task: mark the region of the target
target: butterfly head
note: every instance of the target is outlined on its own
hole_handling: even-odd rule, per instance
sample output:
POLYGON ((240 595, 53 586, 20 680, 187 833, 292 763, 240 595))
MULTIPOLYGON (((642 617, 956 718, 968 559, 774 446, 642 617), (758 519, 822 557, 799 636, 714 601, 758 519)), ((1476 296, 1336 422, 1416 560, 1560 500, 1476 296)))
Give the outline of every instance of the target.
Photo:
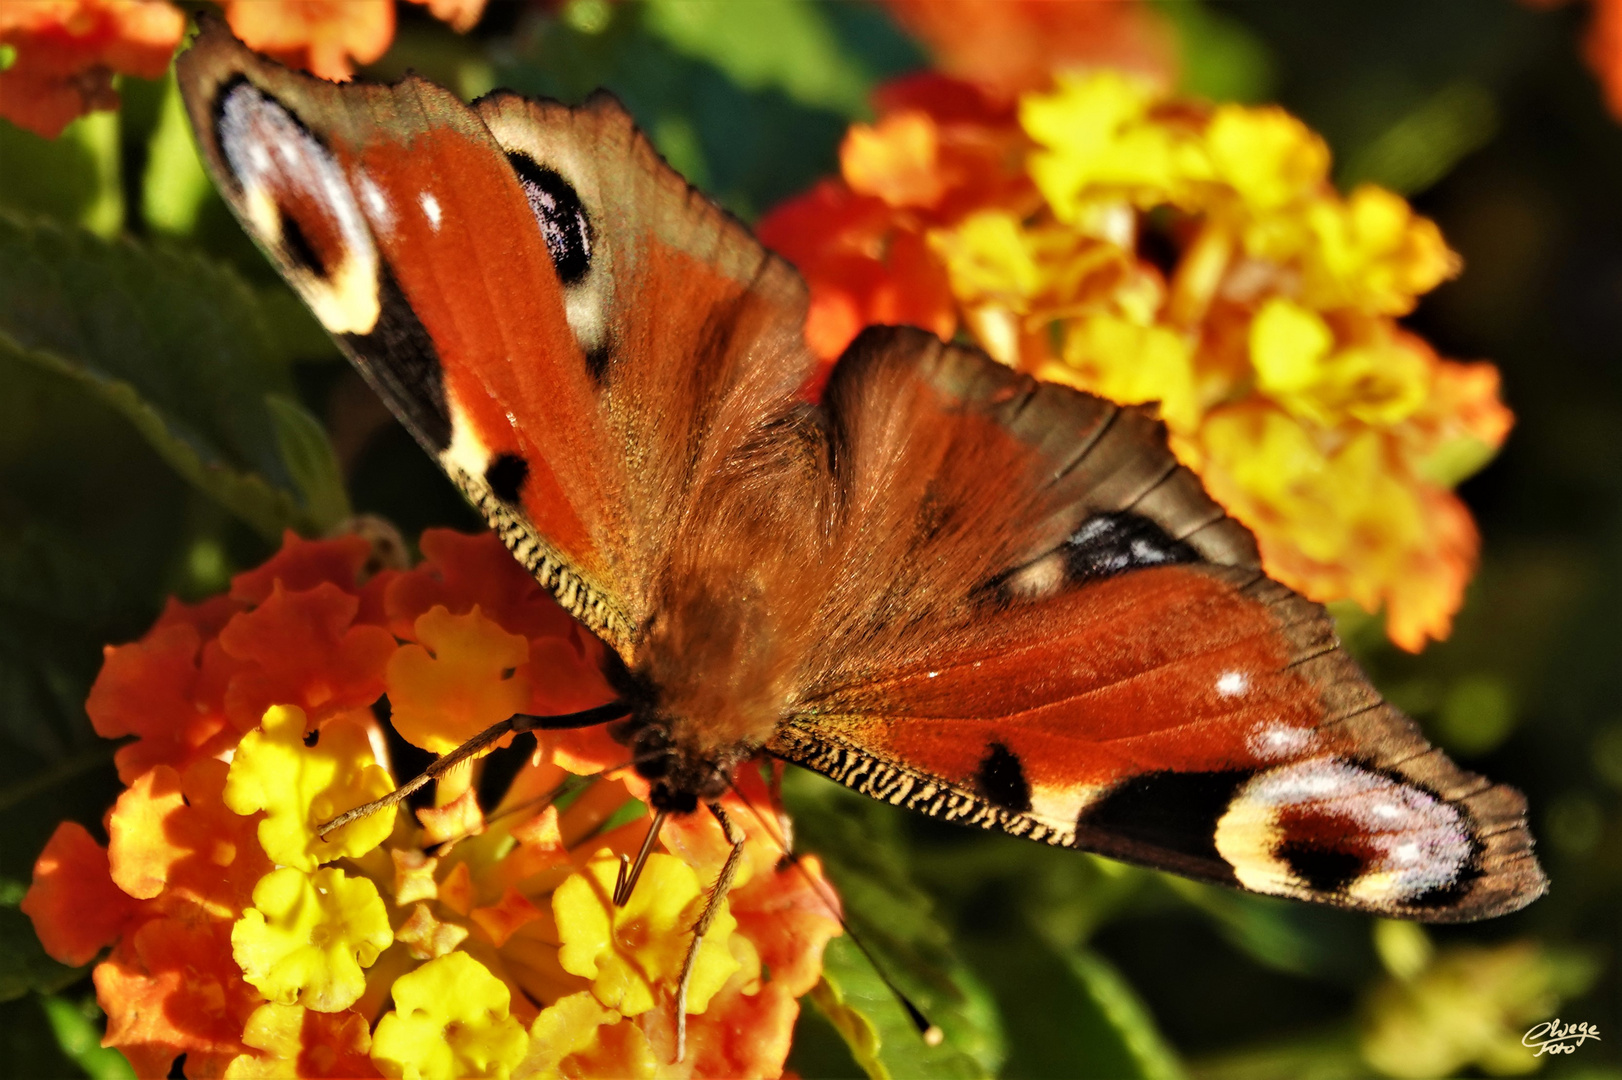
POLYGON ((691 813, 702 802, 717 800, 728 788, 732 770, 737 764, 734 755, 707 754, 693 747, 680 744, 675 740, 669 719, 653 713, 639 711, 614 726, 610 732, 629 747, 638 774, 651 783, 649 801, 655 810, 676 813, 691 813))

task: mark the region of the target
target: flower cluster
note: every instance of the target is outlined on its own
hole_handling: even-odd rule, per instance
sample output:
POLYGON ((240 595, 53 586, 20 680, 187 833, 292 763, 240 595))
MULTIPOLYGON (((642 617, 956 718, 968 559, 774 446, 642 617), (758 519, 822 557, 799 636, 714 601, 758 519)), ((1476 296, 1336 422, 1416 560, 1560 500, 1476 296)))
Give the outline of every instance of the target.
POLYGON ((170 3, 141 0, 0 0, 0 49, 11 51, 0 65, 0 116, 41 136, 54 137, 74 118, 89 111, 116 108, 119 100, 112 81, 116 72, 148 78, 161 78, 185 29, 185 16, 170 3))
POLYGON ((1150 78, 1105 70, 1057 75, 1054 85, 1006 104, 974 84, 926 74, 880 89, 877 123, 852 127, 841 149, 842 176, 775 210, 761 225, 762 237, 802 268, 813 294, 806 336, 830 360, 868 323, 911 322, 949 338, 962 328, 999 361, 1127 403, 1158 402, 1175 450, 1231 513, 1254 529, 1272 575, 1319 600, 1351 599, 1372 612, 1384 605, 1391 640, 1412 651, 1448 633, 1479 544, 1471 516, 1449 488, 1490 459, 1511 425, 1493 366, 1447 362, 1395 320, 1459 267, 1436 227, 1394 193, 1369 185, 1342 196, 1328 180, 1329 152, 1322 139, 1278 107, 1208 106, 1167 97, 1150 78))
MULTIPOLYGON (((15 51, 8 67, 0 64, 0 116, 42 136, 55 137, 69 121, 88 111, 117 108, 119 98, 111 83, 116 72, 152 79, 161 77, 186 28, 186 16, 170 0, 0 0, 0 45, 15 51)), ((324 78, 341 81, 352 77, 354 63, 369 63, 381 57, 395 36, 394 0, 218 0, 234 33, 251 47, 324 78)), ((414 0, 460 31, 471 29, 483 11, 485 0, 414 0)))
POLYGON ((1044 0, 884 0, 888 11, 912 36, 928 48, 937 71, 973 84, 996 100, 1007 103, 1026 91, 1046 89, 1055 71, 1106 65, 1169 83, 1174 80, 1177 64, 1176 40, 1170 25, 1144 0, 1117 0, 1107 3, 1060 3, 1044 0))
POLYGON ((93 974, 110 1044, 126 1054, 139 1076, 164 1076, 181 1053, 188 1076, 771 1076, 781 1072, 801 996, 819 980, 821 949, 839 925, 815 859, 780 869, 777 833, 751 810, 776 806, 760 773, 744 769, 728 809, 747 837, 742 867, 701 947, 689 989, 686 1055, 676 1064, 673 1000, 690 933, 730 847, 716 822, 705 813, 669 821, 626 907, 610 902, 621 856, 638 849, 651 821, 635 807, 647 786, 624 767, 626 751, 599 728, 542 734, 495 807, 481 811, 474 767, 458 766, 438 781, 433 807, 375 813, 320 839, 320 824, 393 790, 382 714, 405 741, 435 754, 516 712, 563 715, 613 700, 599 668, 601 646, 540 590, 493 537, 426 531, 420 567, 367 572, 373 545, 358 536, 287 542, 266 565, 235 578, 229 594, 192 607, 174 601, 140 641, 110 648, 86 708, 101 735, 135 737, 116 754, 124 791, 107 817, 105 849, 78 823, 61 824, 38 860, 24 907, 51 956, 75 965, 112 948, 93 974), (573 775, 584 789, 567 802, 549 798, 573 775))
MULTIPOLYGON (((1622 120, 1622 0, 1592 0, 1592 15, 1582 46, 1583 57, 1600 83, 1605 103, 1614 118, 1622 120)), ((1564 6, 1570 0, 1521 0, 1528 8, 1549 9, 1564 6)))

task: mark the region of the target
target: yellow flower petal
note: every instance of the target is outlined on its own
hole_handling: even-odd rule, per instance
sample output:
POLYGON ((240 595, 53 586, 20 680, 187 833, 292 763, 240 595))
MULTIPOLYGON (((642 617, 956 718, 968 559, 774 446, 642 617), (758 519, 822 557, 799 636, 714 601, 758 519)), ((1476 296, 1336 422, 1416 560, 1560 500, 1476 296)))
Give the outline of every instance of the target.
POLYGON ((371 1059, 385 1076, 416 1080, 455 1080, 466 1077, 508 1077, 527 1051, 528 1037, 522 1024, 509 1014, 510 992, 489 970, 464 952, 451 952, 396 980, 392 991, 396 1009, 383 1017, 373 1035, 371 1059))
POLYGON ((1217 108, 1204 135, 1216 178, 1232 187, 1244 206, 1252 212, 1270 212, 1318 192, 1327 181, 1330 156, 1326 142, 1299 120, 1277 107, 1251 108, 1230 104, 1217 108))
POLYGON ((274 706, 266 712, 260 729, 248 733, 235 751, 223 796, 224 803, 238 815, 267 812, 256 833, 265 852, 276 863, 308 871, 340 857, 356 857, 376 847, 391 832, 395 815, 385 811, 354 822, 324 840, 317 836, 316 828, 343 812, 389 793, 394 785, 387 772, 376 763, 366 732, 360 724, 343 716, 328 721, 320 730, 318 741, 311 747, 304 743, 306 718, 302 710, 291 706, 274 706))
MULTIPOLYGON (((708 897, 693 869, 679 858, 659 853, 650 856, 636 889, 625 907, 615 907, 610 900, 618 872, 619 860, 606 847, 559 887, 552 898, 561 944, 559 963, 569 973, 593 980, 593 992, 603 1005, 631 1017, 654 1007, 656 989, 672 998, 696 922, 708 897)), ((703 1013, 712 997, 740 965, 727 946, 736 924, 725 898, 700 948, 688 994, 688 1012, 703 1013)))
POLYGON ((420 644, 405 644, 390 658, 384 676, 392 708, 391 723, 406 741, 437 754, 448 752, 488 727, 524 710, 532 692, 528 673, 529 643, 523 636, 509 633, 474 606, 466 615, 453 615, 443 606, 437 606, 418 618, 414 628, 420 644))
POLYGON ((1288 300, 1273 298, 1265 303, 1252 322, 1250 332, 1250 354, 1256 371, 1258 387, 1270 395, 1281 397, 1297 394, 1314 386, 1321 378, 1320 367, 1334 345, 1334 334, 1318 314, 1288 300))
POLYGON ((297 1075, 342 1076, 364 1073, 371 1040, 369 1027, 364 1017, 356 1013, 312 1014, 303 1007, 272 1002, 259 1007, 249 1018, 242 1034, 242 1042, 256 1051, 239 1055, 226 1066, 225 1080, 278 1080, 297 1075))
POLYGON ((1059 74, 1057 91, 1050 95, 1026 95, 1020 102, 1020 121, 1026 132, 1043 148, 1031 154, 1027 169, 1057 217, 1064 222, 1078 222, 1091 199, 1126 198, 1144 209, 1165 202, 1181 205, 1191 201, 1196 183, 1208 179, 1212 170, 1207 153, 1192 129, 1145 121, 1157 95, 1154 83, 1109 69, 1087 75, 1059 74))
POLYGON ((1366 184, 1355 190, 1347 200, 1325 199, 1316 202, 1307 210, 1302 291, 1303 301, 1321 309, 1351 306, 1372 314, 1404 315, 1413 309, 1416 298, 1457 273, 1462 263, 1447 246, 1434 223, 1413 213, 1407 202, 1395 193, 1366 184))
POLYGON ((1141 325, 1112 315, 1097 315, 1073 321, 1066 334, 1063 354, 1066 366, 1053 364, 1038 372, 1044 378, 1066 382, 1122 403, 1159 402, 1161 415, 1175 432, 1195 429, 1200 419, 1192 362, 1193 345, 1183 334, 1162 325, 1141 325))
POLYGON ((301 1004, 317 1011, 332 1012, 348 1008, 361 997, 365 982, 363 972, 393 940, 386 911, 375 886, 368 878, 348 878, 340 871, 329 867, 309 874, 288 866, 268 873, 254 888, 253 904, 232 928, 233 955, 246 980, 272 1001, 301 1004))
POLYGON ((649 1080, 658 1074, 658 1063, 640 1026, 624 1021, 619 1012, 602 1007, 589 991, 563 997, 540 1013, 531 1027, 529 1053, 513 1074, 514 1080, 560 1080, 564 1077, 612 1077, 630 1080, 649 1080))

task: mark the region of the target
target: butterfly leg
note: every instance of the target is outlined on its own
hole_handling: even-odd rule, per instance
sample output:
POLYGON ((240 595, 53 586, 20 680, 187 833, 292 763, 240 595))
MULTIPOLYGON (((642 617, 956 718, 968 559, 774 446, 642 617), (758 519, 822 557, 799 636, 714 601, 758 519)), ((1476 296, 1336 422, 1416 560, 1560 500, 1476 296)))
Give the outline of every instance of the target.
POLYGON ((719 803, 711 802, 706 805, 717 820, 732 848, 709 894, 704 909, 693 929, 693 937, 685 957, 679 981, 675 1005, 676 1015, 676 1046, 675 1061, 680 1063, 684 1059, 688 991, 701 944, 731 886, 742 858, 745 839, 744 832, 731 822, 719 803))
POLYGON ((614 702, 575 713, 546 717, 523 714, 516 714, 487 728, 459 746, 436 759, 422 773, 381 798, 351 809, 320 826, 317 833, 322 838, 352 822, 397 805, 431 780, 437 779, 457 765, 486 751, 497 741, 510 733, 592 726, 618 718, 628 711, 621 703, 614 702))

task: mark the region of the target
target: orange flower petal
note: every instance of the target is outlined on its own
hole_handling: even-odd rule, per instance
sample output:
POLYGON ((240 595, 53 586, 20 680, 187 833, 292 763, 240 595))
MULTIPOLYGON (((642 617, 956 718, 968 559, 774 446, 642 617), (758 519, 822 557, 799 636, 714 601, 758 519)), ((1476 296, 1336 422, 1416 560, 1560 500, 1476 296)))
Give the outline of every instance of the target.
POLYGON ((221 801, 229 766, 211 757, 194 763, 182 774, 168 766, 158 766, 139 778, 121 795, 108 820, 110 869, 113 879, 128 895, 146 900, 163 895, 169 910, 177 901, 197 905, 217 918, 235 918, 250 902, 255 883, 273 868, 255 837, 259 818, 238 816, 221 801))
POLYGON ((492 725, 525 710, 530 703, 529 644, 523 637, 505 631, 475 607, 465 615, 454 615, 439 605, 415 620, 415 641, 401 646, 389 659, 384 679, 392 708, 391 723, 408 742, 438 754, 447 753, 492 725))
POLYGON ((97 733, 108 739, 133 734, 141 737, 135 742, 119 749, 115 757, 121 780, 128 784, 158 763, 182 768, 197 756, 207 756, 233 744, 236 737, 221 714, 198 704, 200 634, 194 626, 178 619, 154 628, 139 642, 104 649, 104 662, 85 704, 97 733))
POLYGON ((246 1050, 239 1037, 250 1015, 264 1000, 244 981, 230 954, 230 922, 161 918, 149 920, 122 940, 109 959, 93 971, 98 1000, 108 1017, 104 1045, 115 1047, 129 1057, 141 1075, 165 1075, 173 1058, 186 1053, 188 1073, 203 1076, 220 1073, 229 1061, 246 1050))
POLYGON ((413 0, 413 2, 425 5, 434 17, 449 24, 459 33, 465 33, 473 28, 478 22, 486 6, 486 0, 413 0))
POLYGON ((139 910, 136 901, 114 884, 110 874, 107 853, 79 823, 70 821, 59 824, 35 863, 32 882, 21 903, 21 910, 29 916, 47 953, 64 964, 76 966, 88 963, 102 948, 116 941, 139 910))
POLYGON ((425 561, 416 569, 399 575, 390 585, 386 600, 390 628, 404 640, 414 640, 416 619, 440 604, 456 615, 465 614, 476 604, 491 620, 510 632, 531 638, 547 636, 566 637, 577 624, 514 558, 493 533, 465 534, 445 529, 425 529, 419 542, 425 561))
POLYGON ((306 540, 289 530, 284 533, 281 549, 262 565, 233 577, 229 596, 251 605, 263 604, 271 595, 277 582, 288 592, 301 592, 328 581, 347 592, 360 592, 359 575, 372 554, 371 544, 363 536, 352 534, 321 540, 306 540))
POLYGON ((185 30, 186 20, 178 8, 161 0, 36 0, 0 4, 0 41, 17 49, 12 67, 0 73, 0 116, 43 137, 53 138, 74 118, 91 110, 117 108, 118 96, 111 86, 113 73, 122 72, 150 79, 161 77, 185 30))
POLYGON ((351 626, 360 602, 328 581, 313 588, 293 593, 275 584, 271 595, 255 610, 236 616, 222 631, 218 640, 224 652, 244 665, 231 676, 225 696, 226 714, 236 728, 245 732, 258 726, 265 711, 273 705, 293 705, 303 708, 314 725, 333 715, 369 706, 384 692, 383 670, 398 646, 391 634, 377 626, 351 626))
POLYGON ((394 36, 395 20, 393 0, 224 0, 225 14, 232 31, 251 48, 331 81, 345 81, 353 75, 353 62, 370 63, 381 57, 394 36))
POLYGON ((541 917, 541 911, 532 903, 515 889, 509 886, 497 904, 473 909, 470 914, 472 921, 498 949, 521 927, 541 917))
POLYGON ((448 804, 440 807, 426 807, 415 811, 424 831, 422 842, 424 846, 450 843, 465 838, 481 834, 485 828, 484 816, 478 804, 476 789, 468 788, 448 804))
POLYGON ((1163 83, 1171 83, 1176 70, 1176 47, 1172 30, 1144 3, 1056 3, 1051 0, 956 0, 945 4, 932 0, 886 0, 886 6, 912 34, 928 45, 939 68, 1006 98, 1047 85, 1054 71, 1068 68, 1110 66, 1154 76, 1163 83))

